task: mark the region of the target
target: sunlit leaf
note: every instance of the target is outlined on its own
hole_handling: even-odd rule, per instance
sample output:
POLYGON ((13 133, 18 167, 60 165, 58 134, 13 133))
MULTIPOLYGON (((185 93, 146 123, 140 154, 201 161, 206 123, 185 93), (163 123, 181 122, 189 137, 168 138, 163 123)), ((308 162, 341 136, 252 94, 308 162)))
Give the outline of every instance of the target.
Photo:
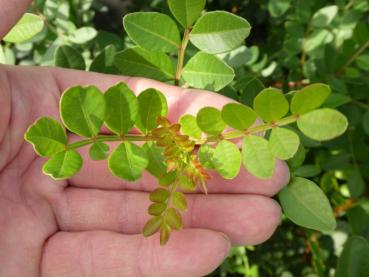
POLYGON ((50 157, 51 156, 66 149, 67 140, 67 136, 65 131, 63 127, 55 119, 47 117, 43 117, 38 120, 31 126, 29 128, 25 134, 24 138, 34 146, 34 149, 38 155, 50 157))
POLYGON ((64 179, 71 177, 77 173, 80 169, 82 167, 83 161, 79 153, 74 150, 68 150, 66 151, 60 152, 51 157, 43 166, 43 172, 48 175, 57 180, 64 179))
POLYGON ((73 43, 78 44, 84 44, 90 41, 96 37, 97 35, 97 30, 91 27, 82 27, 78 29, 77 29, 69 36, 69 40, 73 43))
POLYGON ((274 156, 280 159, 285 160, 289 159, 293 157, 297 151, 300 143, 298 135, 294 132, 285 128, 281 128, 277 127, 272 130, 269 141, 269 146, 270 150, 274 156))
POLYGON ((241 154, 237 146, 233 143, 226 140, 221 140, 223 141, 219 142, 213 154, 212 163, 217 171, 223 178, 228 179, 232 179, 236 177, 239 173, 242 160, 241 154))
POLYGON ((109 88, 104 95, 105 97, 107 108, 106 113, 105 122, 109 129, 116 133, 120 135, 126 134, 134 125, 137 118, 139 106, 138 101, 136 97, 126 84, 122 83, 119 83, 109 88))
POLYGON ((66 127, 71 131, 81 136, 92 137, 97 135, 103 123, 105 116, 106 103, 103 95, 95 86, 83 87, 76 86, 78 87, 73 87, 64 92, 61 98, 60 107, 60 111, 61 117, 66 127))
POLYGON ((206 144, 202 144, 204 145, 201 145, 198 151, 198 157, 201 164, 206 168, 210 169, 214 169, 214 165, 213 162, 212 162, 215 149, 216 148, 212 148, 210 145, 206 144))
POLYGON ((214 12, 209 12, 204 15, 196 22, 190 34, 190 40, 196 47, 205 52, 214 54, 228 51, 234 49, 242 43, 250 33, 251 27, 247 20, 228 12, 222 11, 212 11, 214 12))
POLYGON ((335 110, 327 108, 315 110, 301 116, 297 121, 297 125, 301 132, 312 139, 320 141, 329 140, 339 136, 345 132, 348 126, 348 122, 345 116, 341 113, 335 110))
POLYGON ((244 130, 251 126, 256 120, 257 115, 256 114, 252 109, 244 105, 235 103, 230 103, 224 106, 223 105, 222 113, 222 117, 226 124, 233 128, 240 130, 244 130))
POLYGON ((311 20, 311 26, 316 27, 321 27, 319 28, 327 27, 334 19, 338 11, 338 6, 334 5, 330 6, 327 6, 320 9, 314 14, 311 20))
POLYGON ((109 167, 114 175, 128 181, 135 181, 139 179, 142 175, 142 171, 146 168, 148 164, 148 160, 146 155, 144 151, 138 146, 130 142, 126 141, 118 146, 114 151, 109 158, 109 167))
POLYGON ((168 110, 167 102, 165 96, 159 91, 155 89, 150 88, 140 93, 138 97, 139 107, 139 111, 137 120, 136 125, 143 133, 147 133, 154 128, 158 126, 157 119, 160 116, 164 116, 167 114, 168 110))
POLYGON ((221 112, 217 109, 212 107, 203 107, 198 113, 196 119, 197 119, 197 123, 201 130, 208 134, 214 135, 218 135, 219 134, 225 129, 226 125, 221 116, 221 112))
POLYGON ((335 229, 336 223, 331 206, 330 207, 329 201, 322 190, 314 183, 307 179, 296 177, 279 193, 279 198, 284 212, 288 218, 298 225, 320 231, 331 231, 335 229))
POLYGON ((161 81, 173 80, 175 75, 174 70, 173 64, 169 57, 165 53, 155 52, 150 52, 139 47, 132 47, 124 50, 118 53, 115 57, 114 65, 119 69, 120 73, 129 76, 137 76, 149 78, 161 81))
POLYGON ((315 109, 322 105, 326 99, 327 99, 331 92, 330 87, 324 84, 317 83, 305 87, 295 93, 294 93, 293 97, 291 101, 291 112, 295 114, 303 114, 310 111, 315 109))
POLYGON ((17 23, 7 34, 3 39, 4 41, 14 43, 20 43, 26 41, 30 39, 43 30, 44 23, 43 19, 39 16, 34 14, 29 13, 25 13, 23 16, 17 23))
POLYGON ((183 27, 190 27, 196 20, 200 15, 201 11, 203 10, 205 6, 206 0, 168 0, 168 3, 170 10, 174 16, 183 27))
POLYGON ((202 132, 200 128, 199 128, 197 124, 196 117, 193 116, 188 114, 181 117, 179 122, 181 126, 181 130, 180 128, 181 133, 189 136, 193 138, 200 139, 201 137, 202 132))
POLYGON ((187 63, 183 69, 182 75, 184 80, 192 87, 205 89, 217 91, 221 89, 231 82, 235 75, 233 69, 214 55, 208 54, 204 52, 199 52, 191 58, 187 63))
POLYGON ((275 159, 269 149, 268 141, 261 137, 252 135, 249 135, 244 138, 242 150, 243 164, 248 171, 255 176, 264 179, 271 178, 273 174, 275 165, 275 159))
POLYGON ((125 29, 131 40, 141 47, 149 51, 169 52, 177 50, 180 43, 180 35, 176 23, 167 15, 155 12, 136 12, 125 15, 123 19, 123 24, 125 29))
POLYGON ((286 115, 289 109, 289 105, 286 98, 280 90, 273 88, 267 88, 262 91, 255 97, 253 105, 255 111, 264 121, 269 122, 277 120, 281 118, 286 115))

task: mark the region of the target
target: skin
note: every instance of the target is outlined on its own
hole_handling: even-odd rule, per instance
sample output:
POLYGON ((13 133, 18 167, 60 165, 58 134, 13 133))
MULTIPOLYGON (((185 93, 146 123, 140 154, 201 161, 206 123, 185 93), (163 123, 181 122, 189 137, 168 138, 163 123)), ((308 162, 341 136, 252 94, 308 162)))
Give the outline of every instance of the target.
MULTIPOLYGON (((165 93, 170 107, 169 118, 174 122, 183 113, 195 113, 203 106, 221 107, 232 100, 210 92, 194 90, 186 90, 146 79, 121 77, 54 68, 9 66, 0 65, 0 262, 0 276, 195 276, 202 276, 213 271, 224 259, 232 245, 246 245, 259 244, 270 237, 280 221, 280 206, 271 198, 288 182, 289 174, 286 164, 277 161, 274 177, 269 180, 259 180, 242 169, 238 177, 231 181, 225 181, 215 175, 208 183, 209 195, 204 195, 199 192, 188 195, 189 210, 184 215, 184 230, 172 232, 171 239, 165 247, 160 247, 158 235, 144 239, 140 232, 147 218, 148 192, 156 187, 156 180, 147 174, 137 183, 124 182, 110 175, 105 162, 90 161, 86 148, 79 149, 85 161, 81 172, 67 181, 55 181, 41 173, 41 168, 46 159, 37 156, 30 145, 23 140, 23 135, 29 125, 42 116, 51 116, 59 120, 58 103, 61 94, 66 88, 76 85, 95 85, 103 90, 120 81, 124 81, 137 93, 152 86, 165 93)), ((0 19, 0 38, 6 33, 26 9, 30 1, 24 0, 12 1, 0 0, 0 19)), ((70 141, 77 139, 71 135, 70 141)))

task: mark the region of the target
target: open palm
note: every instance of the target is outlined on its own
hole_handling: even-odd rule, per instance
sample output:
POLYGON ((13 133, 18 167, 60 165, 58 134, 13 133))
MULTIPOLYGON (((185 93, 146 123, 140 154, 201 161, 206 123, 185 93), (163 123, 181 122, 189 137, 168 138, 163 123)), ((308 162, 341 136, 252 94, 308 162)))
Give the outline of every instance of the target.
POLYGON ((260 181, 243 170, 234 181, 225 181, 214 175, 208 186, 210 195, 196 193, 188 196, 189 208, 184 217, 185 230, 174 232, 167 246, 161 247, 156 236, 145 238, 139 233, 147 219, 146 210, 149 203, 148 192, 156 187, 155 179, 146 174, 138 183, 123 182, 110 174, 105 162, 90 161, 85 148, 80 151, 86 162, 79 174, 67 181, 55 181, 41 173, 41 167, 45 160, 36 156, 31 146, 23 140, 23 135, 29 125, 39 117, 48 116, 58 118, 58 101, 63 90, 70 86, 94 84, 103 90, 119 81, 126 81, 133 91, 138 92, 150 87, 154 87, 164 92, 168 100, 170 117, 174 122, 182 113, 196 113, 203 105, 220 107, 231 100, 210 92, 182 89, 146 79, 121 77, 52 68, 20 67, 0 66, 0 265, 0 276, 130 276, 201 276, 214 270, 227 255, 230 245, 257 244, 267 239, 274 231, 280 220, 280 208, 270 197, 279 191, 288 179, 288 169, 282 162, 278 162, 274 177, 266 181, 260 181))

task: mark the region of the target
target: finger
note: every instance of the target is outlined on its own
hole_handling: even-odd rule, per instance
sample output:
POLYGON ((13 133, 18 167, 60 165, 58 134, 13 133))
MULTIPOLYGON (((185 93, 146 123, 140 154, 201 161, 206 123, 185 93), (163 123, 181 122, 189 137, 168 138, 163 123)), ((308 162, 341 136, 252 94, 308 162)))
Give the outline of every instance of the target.
MULTIPOLYGON (((273 200, 264 196, 252 195, 209 195, 194 194, 187 195, 188 211, 183 213, 184 228, 201 228, 214 230, 228 234, 233 244, 242 245, 251 245, 258 244, 268 239, 275 230, 280 221, 280 206, 273 200)), ((69 188, 54 206, 55 212, 59 227, 64 231, 108 230, 128 234, 137 234, 141 232, 144 225, 150 217, 147 213, 147 208, 150 203, 148 193, 128 191, 105 191, 89 189, 81 189, 69 188)))
MULTIPOLYGON (((108 168, 107 161, 94 161, 89 158, 88 147, 79 149, 84 161, 83 167, 80 172, 69 180, 69 184, 76 187, 87 188, 94 188, 114 190, 128 189, 129 190, 136 190, 151 191, 157 187, 158 183, 157 179, 152 176, 146 171, 143 172, 143 176, 136 182, 132 182, 124 181, 114 176, 108 168)), ((236 178, 232 180, 226 180, 221 177, 214 171, 208 170, 212 177, 207 183, 209 193, 246 193, 259 194, 269 196, 276 194, 279 190, 287 184, 289 179, 289 171, 287 166, 284 161, 277 160, 273 177, 269 179, 260 179, 247 172, 242 165, 240 172, 236 178)), ((115 149, 117 143, 110 143, 110 149, 115 149)))
POLYGON ((169 109, 168 114, 169 119, 176 122, 182 114, 196 114, 198 110, 205 106, 212 106, 220 109, 226 104, 234 101, 222 95, 203 90, 193 89, 185 89, 153 80, 144 78, 119 76, 96 73, 73 70, 69 70, 58 68, 51 68, 52 71, 58 86, 62 92, 69 87, 79 85, 94 85, 105 91, 111 86, 119 82, 125 82, 136 94, 148 88, 154 88, 160 90, 166 97, 169 109))
POLYGON ((135 276, 148 276, 157 277, 176 276, 180 277, 195 276, 203 276, 211 272, 222 262, 229 250, 230 244, 223 234, 207 230, 196 230, 192 229, 174 233, 166 246, 159 246, 158 237, 144 238, 140 235, 124 235, 103 231, 97 231, 74 233, 61 232, 51 237, 45 246, 42 264, 42 276, 66 276, 70 277, 79 276, 135 276))

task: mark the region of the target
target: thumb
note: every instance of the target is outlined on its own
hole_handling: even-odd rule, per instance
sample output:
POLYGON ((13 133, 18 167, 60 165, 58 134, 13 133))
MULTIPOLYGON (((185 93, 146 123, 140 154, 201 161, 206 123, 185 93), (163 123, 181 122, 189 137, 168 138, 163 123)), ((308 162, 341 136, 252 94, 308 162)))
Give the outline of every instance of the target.
POLYGON ((142 276, 165 277, 174 276, 178 277, 197 276, 203 276, 212 272, 221 263, 228 253, 230 246, 230 242, 222 233, 201 229, 188 229, 172 233, 172 239, 164 246, 160 246, 156 236, 145 238, 140 235, 125 235, 111 232, 99 231, 80 232, 76 233, 60 232, 51 237, 45 245, 42 262, 42 276, 125 276, 142 276))
POLYGON ((0 29, 0 41, 8 32, 18 21, 21 17, 26 11, 32 0, 20 0, 14 1, 4 0, 0 0, 0 16, 1 20, 0 29))

